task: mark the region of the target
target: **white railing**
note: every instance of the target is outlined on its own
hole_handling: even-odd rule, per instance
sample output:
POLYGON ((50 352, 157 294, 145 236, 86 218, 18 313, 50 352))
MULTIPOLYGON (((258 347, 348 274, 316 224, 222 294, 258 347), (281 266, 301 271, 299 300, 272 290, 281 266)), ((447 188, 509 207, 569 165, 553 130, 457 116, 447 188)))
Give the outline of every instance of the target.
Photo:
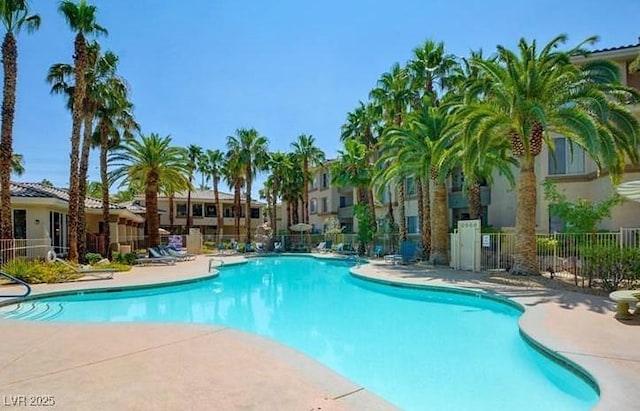
POLYGON ((16 258, 32 259, 45 258, 49 250, 51 250, 51 241, 48 237, 41 239, 0 239, 0 265, 3 265, 16 258))
MULTIPOLYGON (((536 239, 538 265, 541 272, 556 276, 572 278, 577 283, 583 280, 580 273, 583 260, 583 247, 599 246, 640 247, 640 228, 622 228, 618 232, 602 233, 587 233, 571 234, 567 233, 545 234, 537 234, 536 239)), ((481 252, 481 267, 483 271, 509 270, 513 263, 516 239, 515 233, 482 233, 483 238, 481 252)))

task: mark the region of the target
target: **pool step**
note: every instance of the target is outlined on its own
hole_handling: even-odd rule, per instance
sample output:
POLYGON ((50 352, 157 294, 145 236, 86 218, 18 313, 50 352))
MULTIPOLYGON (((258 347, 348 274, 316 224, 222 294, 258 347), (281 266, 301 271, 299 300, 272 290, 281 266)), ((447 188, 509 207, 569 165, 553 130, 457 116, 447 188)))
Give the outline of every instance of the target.
POLYGON ((24 320, 45 321, 54 319, 62 313, 64 309, 61 303, 33 302, 28 302, 0 308, 0 318, 15 320, 24 320))

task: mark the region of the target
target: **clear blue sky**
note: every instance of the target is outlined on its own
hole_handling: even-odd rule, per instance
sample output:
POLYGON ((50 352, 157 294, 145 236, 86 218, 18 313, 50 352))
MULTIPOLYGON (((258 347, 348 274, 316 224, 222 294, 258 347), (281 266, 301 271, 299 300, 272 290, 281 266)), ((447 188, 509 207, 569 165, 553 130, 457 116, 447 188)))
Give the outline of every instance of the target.
MULTIPOLYGON (((98 38, 102 45, 120 56, 120 71, 130 84, 136 117, 145 133, 171 134, 175 145, 197 144, 205 148, 224 149, 226 137, 240 127, 254 127, 269 140, 271 150, 287 150, 300 133, 311 134, 330 158, 339 150, 339 131, 347 113, 361 100, 365 100, 379 77, 395 62, 403 63, 411 57, 412 50, 428 38, 444 42, 448 51, 461 57, 481 47, 487 56, 500 44, 513 48, 522 36, 544 43, 560 33, 569 34, 569 45, 574 45, 590 35, 601 36, 597 49, 638 43, 640 1, 550 0, 527 1, 499 0, 396 0, 392 1, 336 0, 311 1, 289 0, 189 0, 93 0, 98 9, 98 21, 109 30, 109 36, 98 38)), ((60 187, 68 184, 71 119, 61 96, 51 96, 45 78, 48 67, 54 63, 72 61, 73 34, 57 10, 58 1, 31 0, 32 10, 42 16, 41 30, 33 34, 21 33, 18 39, 19 55, 18 93, 14 134, 14 151, 24 155, 26 172, 18 181, 40 181, 45 177, 60 187)), ((98 180, 98 161, 93 154, 89 179, 98 180)))

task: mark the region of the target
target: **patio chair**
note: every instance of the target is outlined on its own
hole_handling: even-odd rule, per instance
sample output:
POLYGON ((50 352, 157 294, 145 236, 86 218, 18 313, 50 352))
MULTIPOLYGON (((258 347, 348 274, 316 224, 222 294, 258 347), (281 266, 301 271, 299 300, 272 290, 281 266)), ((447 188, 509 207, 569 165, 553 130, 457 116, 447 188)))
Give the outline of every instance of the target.
POLYGON ((53 251, 49 251, 48 254, 52 253, 52 256, 47 256, 47 261, 55 261, 74 271, 75 273, 93 277, 101 279, 112 279, 114 274, 116 270, 111 268, 93 268, 77 267, 71 264, 67 261, 57 257, 53 251))
POLYGON ((146 257, 140 257, 136 259, 136 263, 140 265, 155 264, 162 264, 173 265, 177 262, 177 258, 171 256, 167 256, 163 255, 157 247, 150 247, 148 250, 149 255, 146 257))
POLYGON ((321 242, 311 251, 324 252, 325 252, 327 248, 326 247, 326 242, 324 241, 322 242, 321 242))
POLYGON ((177 250, 171 246, 161 246, 159 248, 163 256, 170 257, 175 257, 179 261, 188 261, 195 260, 196 256, 195 254, 189 254, 185 251, 181 251, 177 250))
POLYGON ((381 245, 376 245, 374 248, 373 253, 374 257, 379 258, 381 258, 383 253, 383 246, 381 245))
POLYGON ((275 242, 274 245, 274 251, 279 253, 283 251, 283 243, 281 242, 275 242))
POLYGON ((407 264, 418 261, 417 260, 416 256, 417 252, 417 244, 412 242, 406 241, 401 242, 400 252, 401 258, 400 262, 403 264, 407 264))

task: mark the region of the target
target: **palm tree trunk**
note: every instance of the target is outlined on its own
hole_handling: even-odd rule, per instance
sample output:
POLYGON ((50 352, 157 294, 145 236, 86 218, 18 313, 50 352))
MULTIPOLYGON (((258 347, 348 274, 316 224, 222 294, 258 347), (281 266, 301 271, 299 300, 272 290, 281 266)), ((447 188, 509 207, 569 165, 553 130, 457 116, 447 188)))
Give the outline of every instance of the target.
POLYGON ((84 262, 86 251, 86 219, 84 203, 86 196, 90 150, 92 133, 93 133, 93 121, 94 113, 85 113, 84 118, 84 133, 80 160, 79 173, 79 180, 78 193, 79 197, 78 218, 78 252, 80 261, 84 262))
MULTIPOLYGON (((192 225, 191 218, 191 188, 189 188, 188 191, 187 205, 186 224, 187 234, 192 225)), ((190 175, 189 183, 190 187, 192 184, 192 179, 190 175)))
POLYGON ((240 184, 239 180, 236 180, 234 191, 234 220, 235 230, 236 242, 240 237, 240 228, 241 208, 241 204, 240 197, 241 199, 240 188, 240 184))
POLYGON ((533 159, 530 160, 520 157, 520 174, 518 185, 516 212, 516 239, 514 260, 511 273, 521 275, 539 275, 539 270, 536 253, 536 237, 535 233, 536 221, 536 209, 537 193, 534 163, 533 159))
POLYGON ((111 246, 110 230, 109 187, 107 162, 108 146, 108 139, 107 128, 103 125, 101 125, 100 130, 100 170, 102 190, 102 217, 104 229, 103 234, 106 247, 106 258, 111 259, 111 255, 112 251, 111 246))
POLYGON ((433 205, 431 212, 432 214, 431 220, 432 226, 432 248, 430 258, 430 262, 435 265, 445 265, 449 263, 449 251, 448 214, 447 193, 445 184, 437 180, 434 180, 433 205))
POLYGON ((309 166, 306 158, 303 165, 303 183, 304 187, 303 198, 303 223, 309 223, 309 190, 308 185, 309 187, 308 174, 308 168, 309 166))
POLYGON ((480 192, 480 183, 476 178, 467 188, 468 206, 470 220, 475 220, 481 218, 482 210, 480 192))
POLYGON ((149 247, 154 247, 160 245, 159 225, 158 202, 158 176, 154 173, 150 173, 147 178, 145 193, 145 202, 147 214, 147 218, 149 239, 149 247))
POLYGON ((425 238, 424 231, 426 214, 425 216, 424 197, 423 189, 424 191, 423 179, 419 177, 416 177, 416 183, 418 202, 418 223, 421 235, 421 248, 422 252, 421 259, 426 261, 428 258, 428 252, 430 245, 425 242, 425 238))
POLYGON ((247 170, 246 186, 245 201, 246 201, 245 208, 245 219, 246 239, 246 243, 251 243, 252 236, 251 231, 251 198, 252 180, 250 170, 247 170))
POLYGON ((422 179, 421 183, 423 202, 423 212, 424 220, 422 221, 421 232, 422 233, 421 237, 423 248, 423 255, 426 261, 430 256, 432 245, 431 214, 431 200, 429 183, 430 179, 422 179))
POLYGON ((290 200, 288 198, 286 208, 286 230, 288 231, 292 221, 292 205, 290 200))
POLYGON ((12 143, 12 138, 15 109, 17 74, 17 47, 15 37, 11 32, 6 32, 2 46, 2 54, 4 73, 1 134, 0 147, 0 239, 9 239, 13 238, 13 231, 11 213, 10 178, 11 172, 11 160, 13 152, 12 143))
POLYGON ((169 222, 171 231, 173 234, 173 230, 175 222, 174 203, 175 194, 172 191, 169 196, 169 222))
POLYGON ((221 206, 218 187, 219 185, 219 179, 216 175, 212 179, 213 181, 214 195, 216 211, 217 223, 217 243, 218 245, 222 243, 224 231, 224 220, 223 211, 221 206))
POLYGON ((79 200, 79 173, 78 166, 79 160, 80 138, 82 122, 82 112, 85 93, 86 42, 82 33, 77 33, 74 44, 75 52, 74 58, 75 68, 75 86, 73 99, 70 167, 69 202, 68 216, 69 260, 73 262, 78 262, 78 233, 77 229, 79 200))
POLYGON ((401 242, 407 240, 407 232, 405 206, 405 192, 404 181, 402 181, 397 185, 398 195, 398 210, 399 214, 398 218, 399 222, 398 221, 399 227, 399 241, 401 242))

